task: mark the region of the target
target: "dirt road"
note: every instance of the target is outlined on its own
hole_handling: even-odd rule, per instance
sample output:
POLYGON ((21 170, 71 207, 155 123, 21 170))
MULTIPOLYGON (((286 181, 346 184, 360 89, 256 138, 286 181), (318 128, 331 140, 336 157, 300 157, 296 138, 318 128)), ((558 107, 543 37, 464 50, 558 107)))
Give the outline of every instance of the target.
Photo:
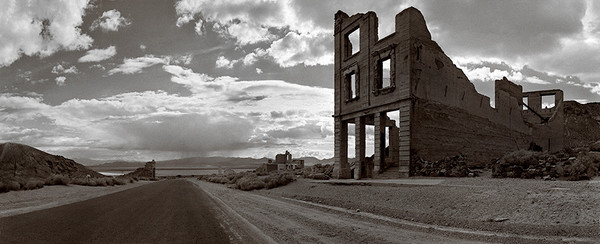
MULTIPOLYGON (((226 208, 235 213, 246 222, 251 224, 258 235, 267 236, 274 242, 281 243, 483 243, 597 243, 598 239, 585 237, 554 236, 508 232, 491 230, 480 230, 469 228, 453 227, 446 225, 429 224, 408 219, 408 220, 370 213, 368 209, 344 208, 337 207, 324 203, 303 201, 292 198, 287 198, 272 190, 255 192, 244 192, 228 188, 222 185, 189 179, 215 200, 220 208, 226 208)), ((356 198, 359 196, 349 196, 349 198, 356 198)))
POLYGON ((0 218, 0 243, 225 243, 229 242, 229 237, 217 220, 214 203, 198 188, 188 181, 180 180, 169 180, 146 185, 101 197, 53 208, 8 217, 0 218))
POLYGON ((253 226, 256 235, 268 236, 272 242, 283 243, 479 243, 477 242, 462 238, 458 235, 451 236, 431 230, 407 227, 401 224, 355 214, 356 210, 351 211, 336 209, 324 208, 316 204, 308 204, 290 199, 264 196, 250 192, 244 192, 227 188, 222 185, 192 180, 196 184, 218 202, 220 207, 229 209, 229 212, 234 212, 253 226))

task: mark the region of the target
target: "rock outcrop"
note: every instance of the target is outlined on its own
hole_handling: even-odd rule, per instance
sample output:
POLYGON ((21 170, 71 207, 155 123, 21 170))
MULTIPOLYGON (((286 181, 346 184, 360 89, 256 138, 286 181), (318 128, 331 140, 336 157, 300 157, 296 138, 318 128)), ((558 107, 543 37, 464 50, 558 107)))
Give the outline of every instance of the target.
POLYGON ((70 159, 55 155, 52 155, 32 147, 25 145, 14 143, 4 143, 0 145, 0 179, 5 180, 18 178, 23 179, 32 178, 45 179, 53 175, 63 175, 72 178, 84 178, 88 176, 96 178, 104 176, 70 159))

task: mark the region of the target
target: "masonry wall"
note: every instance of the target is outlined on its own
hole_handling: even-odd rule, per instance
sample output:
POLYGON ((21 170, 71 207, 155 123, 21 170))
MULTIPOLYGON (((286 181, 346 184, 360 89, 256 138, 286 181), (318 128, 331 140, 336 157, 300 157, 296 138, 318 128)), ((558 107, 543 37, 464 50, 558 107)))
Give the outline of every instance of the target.
POLYGON ((415 122, 412 130, 412 151, 413 159, 420 158, 429 161, 437 161, 447 157, 461 155, 466 156, 467 163, 471 165, 480 165, 489 163, 500 157, 507 152, 523 149, 527 149, 530 135, 512 130, 507 127, 500 125, 480 116, 474 116, 465 110, 429 100, 417 99, 414 104, 413 115, 415 122))
MULTIPOLYGON (((398 137, 398 157, 401 172, 406 173, 411 160, 418 158, 431 161, 436 161, 449 156, 464 155, 471 164, 485 164, 508 152, 528 148, 532 142, 547 150, 560 150, 564 144, 564 117, 562 111, 562 90, 552 90, 523 93, 522 87, 504 78, 495 82, 495 107, 490 106, 490 98, 479 93, 465 75, 433 40, 421 12, 412 7, 404 10, 396 16, 396 32, 380 40, 377 31, 377 16, 372 12, 350 16, 340 11, 335 15, 335 74, 334 78, 335 96, 335 160, 334 175, 344 178, 348 178, 347 167, 347 126, 350 122, 362 128, 366 116, 374 117, 376 150, 374 159, 376 171, 381 157, 379 142, 382 114, 391 110, 399 111, 400 127, 393 135, 398 137), (354 55, 349 53, 348 34, 360 29, 360 51, 354 55), (387 59, 391 61, 390 87, 381 87, 382 76, 380 62, 387 59), (542 109, 538 97, 555 93, 556 107, 551 109, 542 109), (356 74, 356 97, 351 97, 347 77, 352 74, 356 74), (523 96, 530 97, 531 110, 523 110, 523 96)), ((365 156, 361 147, 365 140, 357 134, 357 158, 362 161, 365 156)))

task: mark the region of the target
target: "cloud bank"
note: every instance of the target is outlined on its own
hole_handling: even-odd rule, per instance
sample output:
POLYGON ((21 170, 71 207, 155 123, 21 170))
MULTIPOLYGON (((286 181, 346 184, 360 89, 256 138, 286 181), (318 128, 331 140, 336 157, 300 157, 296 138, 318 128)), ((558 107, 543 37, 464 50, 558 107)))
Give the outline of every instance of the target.
POLYGON ((0 11, 0 18, 3 22, 0 26, 0 42, 2 45, 0 48, 0 67, 9 65, 21 57, 22 55, 46 57, 60 50, 83 50, 89 48, 94 40, 91 37, 81 32, 82 17, 88 7, 88 0, 55 0, 51 1, 37 0, 29 1, 9 0, 3 2, 0 11))
MULTIPOLYGON (((310 155, 322 157, 331 157, 333 126, 331 119, 333 94, 331 89, 304 86, 277 80, 241 81, 233 77, 211 77, 177 65, 163 65, 163 70, 172 76, 170 82, 182 85, 192 93, 189 97, 160 91, 132 92, 96 99, 73 99, 55 106, 46 105, 40 97, 4 93, 0 95, 1 111, 0 130, 4 141, 14 141, 44 148, 73 157, 88 157, 100 159, 115 159, 120 158, 140 160, 205 155, 232 155, 261 157, 288 149, 293 150, 299 155, 310 155)), ((57 83, 65 81, 59 77, 57 83)))

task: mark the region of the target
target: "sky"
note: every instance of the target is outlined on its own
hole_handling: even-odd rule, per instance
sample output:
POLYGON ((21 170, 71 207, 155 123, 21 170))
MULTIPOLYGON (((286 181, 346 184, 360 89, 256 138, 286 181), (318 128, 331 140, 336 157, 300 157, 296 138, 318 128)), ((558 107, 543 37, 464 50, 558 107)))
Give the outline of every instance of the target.
POLYGON ((125 1, 77 0, 3 0, 0 12, 0 142, 23 143, 64 157, 99 160, 159 160, 199 156, 272 157, 288 149, 295 157, 306 156, 329 158, 333 156, 333 16, 339 10, 352 14, 373 11, 379 16, 379 37, 383 38, 394 31, 394 16, 409 6, 417 7, 424 15, 433 38, 458 67, 464 71, 479 92, 493 99, 493 81, 504 76, 522 86, 524 90, 563 89, 566 99, 583 103, 600 101, 600 3, 589 1, 467 1, 441 0, 437 1, 288 0, 274 1, 129 0, 125 1))

